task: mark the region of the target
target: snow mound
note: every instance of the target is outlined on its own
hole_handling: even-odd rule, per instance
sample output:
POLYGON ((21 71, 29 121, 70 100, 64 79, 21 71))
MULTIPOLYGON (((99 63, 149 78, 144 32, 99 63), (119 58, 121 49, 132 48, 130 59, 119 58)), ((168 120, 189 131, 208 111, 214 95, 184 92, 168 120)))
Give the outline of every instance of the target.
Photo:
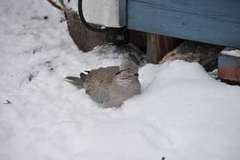
POLYGON ((45 1, 23 0, 19 3, 13 0, 0 1, 1 24, 0 29, 0 55, 1 73, 0 86, 0 160, 73 160, 77 159, 84 160, 136 160, 159 159, 163 157, 170 160, 217 160, 240 159, 240 127, 238 123, 240 119, 240 107, 239 103, 240 91, 239 86, 230 86, 212 79, 199 64, 176 61, 159 65, 146 65, 140 69, 140 79, 142 86, 142 94, 134 97, 125 102, 121 109, 100 109, 82 90, 78 90, 69 84, 64 83, 63 78, 67 75, 77 74, 86 69, 90 69, 102 66, 118 65, 124 57, 116 53, 113 47, 105 48, 103 54, 100 46, 90 53, 83 53, 76 48, 68 35, 66 25, 59 22, 62 15, 55 10, 45 1), (44 20, 43 16, 48 16, 48 20, 44 20))
POLYGON ((238 49, 234 49, 228 48, 230 49, 227 48, 221 52, 223 55, 227 55, 235 57, 240 57, 240 50, 238 49))

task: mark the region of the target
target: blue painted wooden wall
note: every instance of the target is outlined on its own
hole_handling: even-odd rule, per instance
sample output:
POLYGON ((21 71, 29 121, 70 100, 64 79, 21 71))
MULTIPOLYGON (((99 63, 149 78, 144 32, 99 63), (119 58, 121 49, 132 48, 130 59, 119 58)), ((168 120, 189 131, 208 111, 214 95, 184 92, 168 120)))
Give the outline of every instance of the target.
POLYGON ((132 29, 146 32, 157 33, 164 35, 180 38, 199 41, 222 45, 236 47, 240 48, 240 0, 128 0, 128 21, 127 21, 129 29, 132 29))

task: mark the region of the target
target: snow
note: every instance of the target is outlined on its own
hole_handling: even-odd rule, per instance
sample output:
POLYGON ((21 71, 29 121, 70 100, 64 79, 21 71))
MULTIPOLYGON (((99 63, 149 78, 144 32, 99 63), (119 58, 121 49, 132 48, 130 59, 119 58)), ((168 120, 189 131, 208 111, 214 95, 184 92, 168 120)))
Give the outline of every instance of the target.
POLYGON ((168 160, 217 160, 240 159, 240 127, 239 123, 240 117, 240 107, 239 103, 240 91, 240 86, 231 86, 212 79, 199 64, 176 61, 158 65, 146 65, 140 69, 140 79, 142 86, 142 94, 134 97, 126 101, 121 109, 103 109, 98 107, 85 93, 64 82, 63 78, 68 75, 75 75, 84 70, 103 66, 116 65, 120 63, 124 56, 117 54, 113 46, 98 47, 89 53, 83 53, 77 49, 69 37, 67 31, 66 24, 59 22, 62 16, 59 12, 51 7, 46 1, 24 0, 17 4, 15 0, 0 1, 0 36, 0 72, 1 76, 0 83, 0 160, 73 160, 77 159, 84 160, 135 160, 160 159, 164 157, 168 160), (44 20, 43 16, 49 16, 48 20, 44 20))
POLYGON ((240 57, 240 50, 238 49, 229 49, 227 48, 221 52, 223 55, 227 55, 235 57, 240 57))

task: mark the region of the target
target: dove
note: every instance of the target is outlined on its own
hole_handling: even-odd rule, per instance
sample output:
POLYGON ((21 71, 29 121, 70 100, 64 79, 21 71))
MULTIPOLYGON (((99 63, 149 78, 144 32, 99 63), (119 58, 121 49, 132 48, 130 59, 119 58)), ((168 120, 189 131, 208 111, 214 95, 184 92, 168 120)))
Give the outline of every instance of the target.
POLYGON ((69 76, 65 78, 65 80, 80 89, 85 89, 86 94, 88 94, 93 101, 97 102, 101 106, 105 108, 114 107, 120 107, 124 101, 134 96, 135 95, 140 94, 141 90, 141 86, 138 77, 138 65, 131 61, 125 61, 119 66, 115 66, 103 67, 80 73, 80 77, 75 77, 69 76))

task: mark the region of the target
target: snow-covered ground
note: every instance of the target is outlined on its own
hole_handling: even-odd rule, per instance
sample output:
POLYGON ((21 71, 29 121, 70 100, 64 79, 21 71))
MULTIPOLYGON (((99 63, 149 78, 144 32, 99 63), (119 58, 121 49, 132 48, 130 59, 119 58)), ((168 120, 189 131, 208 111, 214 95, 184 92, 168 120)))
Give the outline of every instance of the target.
POLYGON ((62 15, 43 0, 0 0, 0 7, 0 120, 0 160, 161 160, 163 156, 167 160, 240 160, 240 86, 230 86, 212 79, 199 64, 180 61, 158 65, 147 65, 140 69, 140 78, 142 85, 142 94, 134 97, 125 102, 121 109, 101 109, 81 90, 77 89, 63 81, 64 76, 77 74, 84 70, 102 66, 119 64, 122 58, 114 51, 114 47, 99 48, 89 53, 83 53, 75 47, 68 35, 65 23, 59 23, 62 15), (47 21, 42 18, 48 16, 47 21))

